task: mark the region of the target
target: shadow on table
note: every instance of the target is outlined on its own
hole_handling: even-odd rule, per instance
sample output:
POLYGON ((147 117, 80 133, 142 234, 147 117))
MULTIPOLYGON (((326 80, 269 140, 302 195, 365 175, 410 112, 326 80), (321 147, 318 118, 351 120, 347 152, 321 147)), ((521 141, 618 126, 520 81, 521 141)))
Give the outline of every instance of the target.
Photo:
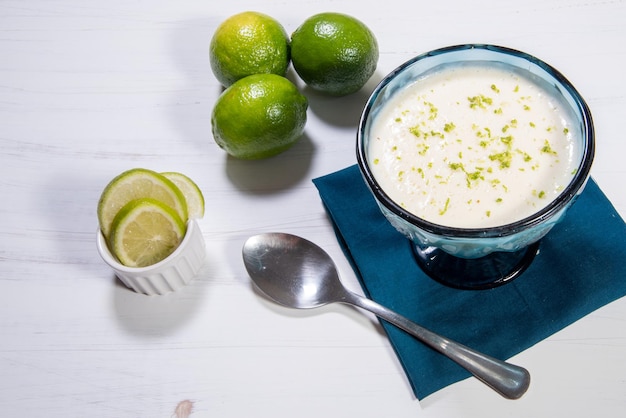
POLYGON ((231 157, 226 157, 226 174, 233 185, 242 191, 255 194, 271 194, 292 187, 307 177, 316 147, 305 132, 297 143, 285 152, 270 158, 258 160, 242 160, 231 157))
POLYGON ((362 89, 356 92, 345 96, 336 97, 316 91, 307 86, 301 86, 301 90, 309 100, 309 109, 320 119, 327 123, 337 127, 354 129, 355 136, 357 130, 361 114, 368 99, 374 89, 383 78, 382 72, 376 71, 362 89))
POLYGON ((207 260, 197 276, 186 286, 168 294, 151 296, 140 294, 126 287, 119 279, 115 278, 115 284, 113 288, 113 308, 119 324, 130 334, 147 337, 159 337, 173 333, 186 323, 198 310, 205 298, 205 289, 203 278, 209 275, 208 270, 213 261, 207 260))

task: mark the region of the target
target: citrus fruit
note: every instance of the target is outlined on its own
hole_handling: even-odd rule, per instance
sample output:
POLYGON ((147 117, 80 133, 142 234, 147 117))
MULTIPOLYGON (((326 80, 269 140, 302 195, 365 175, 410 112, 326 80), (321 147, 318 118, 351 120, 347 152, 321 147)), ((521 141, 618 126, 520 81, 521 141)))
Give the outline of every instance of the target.
POLYGON ((231 16, 220 24, 214 33, 210 43, 210 62, 213 73, 223 86, 228 87, 237 80, 249 75, 263 73, 271 73, 279 75, 285 75, 288 67, 290 58, 289 37, 281 24, 271 17, 257 12, 248 11, 231 16))
POLYGON ((156 263, 164 259, 178 247, 185 234, 185 224, 178 214, 170 207, 157 200, 148 198, 143 198, 129 201, 117 214, 112 223, 109 247, 121 263, 130 267, 145 267, 156 263))
POLYGON ((306 97, 300 93, 296 86, 284 77, 272 74, 255 74, 237 81, 223 92, 214 105, 211 119, 213 136, 217 144, 229 154, 239 159, 258 159, 270 157, 286 150, 298 140, 304 129, 308 104, 306 97))
POLYGON ((98 203, 97 213, 100 227, 105 238, 109 237, 112 223, 119 210, 132 200, 143 198, 153 198, 173 208, 182 220, 186 223, 188 216, 186 202, 182 193, 174 183, 158 173, 147 169, 135 168, 124 172, 115 177, 104 189, 98 203))
POLYGON ((374 35, 365 24, 351 16, 338 13, 320 13, 307 19, 293 33, 291 37, 291 59, 295 70, 305 83, 315 90, 323 92, 336 96, 341 96, 356 92, 363 87, 375 71, 379 56, 378 44, 374 35))
POLYGON ((181 173, 175 172, 163 172, 162 175, 172 181, 181 191, 185 198, 187 206, 189 218, 202 218, 204 214, 205 206, 204 208, 205 203, 203 195, 196 183, 187 176, 181 173))

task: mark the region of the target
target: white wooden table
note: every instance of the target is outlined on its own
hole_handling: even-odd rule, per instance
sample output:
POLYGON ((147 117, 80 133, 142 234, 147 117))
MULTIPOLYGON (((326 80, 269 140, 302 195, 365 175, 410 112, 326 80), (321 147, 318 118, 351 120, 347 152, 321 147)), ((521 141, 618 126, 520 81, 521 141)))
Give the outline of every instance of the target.
POLYGON ((597 156, 592 175, 625 218, 626 142, 623 135, 626 118, 626 2, 619 0, 434 1, 392 0, 371 3, 360 0, 272 1, 152 0, 0 0, 0 417, 183 417, 181 401, 193 406, 192 417, 461 417, 614 416, 626 408, 626 299, 617 300, 512 359, 530 370, 534 380, 528 393, 519 401, 506 401, 472 378, 462 381, 419 401, 414 398, 395 355, 375 319, 347 307, 334 306, 312 311, 287 310, 268 302, 252 289, 239 254, 246 237, 264 231, 291 232, 315 241, 333 255, 347 285, 359 293, 358 284, 339 247, 311 179, 355 163, 354 142, 358 114, 375 82, 406 59, 428 50, 452 44, 478 42, 499 44, 527 51, 559 68, 577 87, 591 106, 597 129, 597 156), (363 20, 377 35, 381 53, 377 74, 361 93, 334 100, 310 93, 309 119, 303 139, 287 153, 269 160, 248 163, 228 158, 214 143, 210 129, 210 111, 221 90, 209 67, 208 45, 214 29, 226 17, 245 10, 260 10, 278 19, 290 33, 307 17, 321 11, 342 11, 363 20), (208 248, 208 264, 201 276, 185 289, 165 297, 145 297, 126 289, 96 254, 96 205, 101 190, 113 176, 131 167, 182 171, 198 182, 207 199, 207 215, 200 223, 208 248))

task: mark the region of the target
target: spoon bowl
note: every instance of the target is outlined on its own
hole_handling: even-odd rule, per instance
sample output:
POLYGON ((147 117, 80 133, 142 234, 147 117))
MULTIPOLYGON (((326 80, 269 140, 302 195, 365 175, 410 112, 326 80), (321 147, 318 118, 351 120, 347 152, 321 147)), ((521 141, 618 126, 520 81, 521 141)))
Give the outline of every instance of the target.
POLYGON ((530 383, 530 375, 526 369, 502 361, 478 352, 430 331, 373 301, 349 291, 341 283, 335 264, 327 253, 317 245, 301 237, 283 233, 267 233, 250 237, 244 244, 242 252, 245 267, 256 286, 272 300, 284 306, 302 309, 313 308, 336 302, 348 304, 370 311, 382 319, 404 330, 426 345, 451 359, 506 398, 517 399, 525 393, 530 383))
POLYGON ((259 289, 275 302, 288 307, 302 309, 316 308, 334 302, 341 302, 342 296, 345 290, 341 284, 335 265, 329 262, 329 256, 319 247, 299 237, 287 234, 277 233, 252 236, 244 244, 243 255, 244 263, 253 281, 259 289))

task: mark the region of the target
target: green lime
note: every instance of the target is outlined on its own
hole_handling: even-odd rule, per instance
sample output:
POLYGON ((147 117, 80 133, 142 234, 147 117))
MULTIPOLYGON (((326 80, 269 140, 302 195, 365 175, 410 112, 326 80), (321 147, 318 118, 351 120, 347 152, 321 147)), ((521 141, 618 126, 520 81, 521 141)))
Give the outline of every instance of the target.
POLYGON ((294 31, 291 37, 291 58, 294 68, 303 81, 313 89, 336 96, 341 96, 356 92, 363 87, 375 71, 379 56, 378 44, 374 35, 365 24, 353 17, 338 13, 320 13, 309 18, 294 31))
POLYGON ((122 264, 131 267, 145 267, 156 263, 164 259, 177 249, 185 234, 185 224, 178 214, 169 206, 155 199, 144 198, 130 201, 122 207, 113 220, 109 242, 109 248, 122 264))
POLYGON ((239 159, 258 159, 270 157, 284 151, 293 145, 300 137, 305 127, 308 102, 305 96, 301 94, 295 85, 285 78, 274 74, 255 74, 239 80, 224 91, 215 104, 211 119, 213 136, 217 144, 229 154, 239 159))
POLYGON ((174 183, 160 174, 153 171, 141 168, 136 168, 124 172, 115 177, 104 189, 98 203, 97 214, 101 230, 105 238, 109 237, 113 220, 122 207, 131 201, 141 198, 151 198, 159 201, 173 208, 185 223, 188 217, 187 207, 184 195, 174 183))
POLYGON ((227 87, 236 81, 248 75, 263 73, 270 73, 285 76, 288 67, 290 58, 290 49, 288 36, 282 25, 271 17, 257 12, 248 11, 231 16, 220 24, 216 30, 210 42, 210 62, 213 73, 223 86, 227 87))

